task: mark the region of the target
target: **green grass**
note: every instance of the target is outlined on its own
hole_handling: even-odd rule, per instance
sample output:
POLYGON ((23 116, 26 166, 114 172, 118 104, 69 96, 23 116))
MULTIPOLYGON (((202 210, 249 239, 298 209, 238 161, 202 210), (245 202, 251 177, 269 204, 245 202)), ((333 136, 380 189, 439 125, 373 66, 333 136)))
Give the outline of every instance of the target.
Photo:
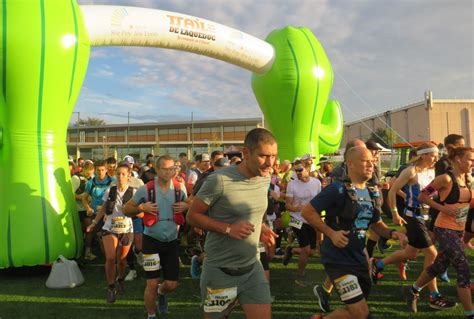
MULTIPOLYGON (((87 265, 82 270, 86 284, 73 289, 54 290, 44 287, 48 274, 35 272, 22 273, 5 270, 0 271, 0 319, 15 318, 126 318, 146 318, 142 297, 145 283, 141 278, 127 284, 125 294, 118 299, 114 305, 108 305, 105 301, 105 278, 102 260, 87 265)), ((460 305, 449 311, 433 311, 428 306, 428 292, 424 291, 419 306, 419 312, 415 314, 407 312, 400 288, 404 283, 399 279, 398 272, 394 266, 388 266, 384 272, 385 277, 372 289, 369 301, 371 312, 378 318, 463 318, 463 311, 460 305)), ((296 257, 286 268, 277 259, 271 263, 271 289, 275 299, 273 306, 273 318, 307 318, 311 315, 319 312, 311 287, 302 288, 294 284, 296 269, 296 257)), ((202 318, 199 302, 199 283, 189 277, 189 266, 185 266, 181 269, 179 290, 170 296, 170 313, 166 318, 202 318)), ((312 257, 308 266, 308 278, 315 282, 322 282, 324 274, 318 257, 312 257)), ((439 283, 440 291, 445 295, 457 300, 454 269, 450 267, 451 284, 439 283)), ((411 264, 411 269, 408 273, 408 283, 412 283, 421 270, 422 256, 411 264)), ((342 306, 336 295, 330 305, 333 309, 342 306)), ((232 314, 231 318, 244 318, 242 311, 238 310, 232 314)), ((474 252, 469 252, 469 261, 473 260, 474 252)))

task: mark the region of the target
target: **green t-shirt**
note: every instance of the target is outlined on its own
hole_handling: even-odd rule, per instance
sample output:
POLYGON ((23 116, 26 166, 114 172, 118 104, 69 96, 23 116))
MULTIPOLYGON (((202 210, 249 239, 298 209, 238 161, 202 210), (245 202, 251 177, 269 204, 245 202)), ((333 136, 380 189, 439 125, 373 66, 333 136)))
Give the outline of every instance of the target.
POLYGON ((206 239, 205 248, 206 253, 205 264, 217 267, 231 267, 235 268, 247 266, 255 262, 259 259, 258 244, 261 231, 262 220, 267 208, 267 193, 270 180, 270 177, 257 177, 249 179, 239 173, 236 166, 230 166, 215 173, 207 177, 202 187, 199 191, 196 196, 209 206, 208 214, 212 219, 231 224, 243 221, 247 221, 251 223, 255 226, 255 232, 243 240, 237 240, 221 233, 209 232, 206 239))

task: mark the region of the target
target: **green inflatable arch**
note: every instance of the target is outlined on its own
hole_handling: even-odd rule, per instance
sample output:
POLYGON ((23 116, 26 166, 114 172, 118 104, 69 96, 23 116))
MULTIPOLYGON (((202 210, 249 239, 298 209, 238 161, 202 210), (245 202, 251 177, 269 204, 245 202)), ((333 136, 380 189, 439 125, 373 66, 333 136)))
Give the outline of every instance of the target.
POLYGON ((337 150, 343 133, 342 115, 338 102, 328 100, 333 81, 331 65, 322 47, 309 29, 288 27, 271 32, 265 42, 237 30, 203 19, 172 12, 139 8, 110 6, 78 6, 75 0, 41 0, 25 1, 5 0, 0 3, 1 47, 0 66, 0 268, 27 266, 51 263, 61 254, 69 258, 79 257, 82 252, 82 236, 68 170, 66 142, 67 127, 86 72, 91 46, 135 45, 169 48, 188 51, 223 60, 252 71, 252 87, 269 126, 278 139, 280 159, 290 159, 308 152, 316 155, 337 150))

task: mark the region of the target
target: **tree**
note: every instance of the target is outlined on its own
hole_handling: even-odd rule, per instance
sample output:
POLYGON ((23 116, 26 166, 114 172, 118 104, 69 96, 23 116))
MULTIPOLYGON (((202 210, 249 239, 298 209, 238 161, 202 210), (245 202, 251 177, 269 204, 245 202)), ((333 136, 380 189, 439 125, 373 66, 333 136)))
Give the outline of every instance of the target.
POLYGON ((100 118, 88 117, 85 119, 79 119, 79 120, 75 122, 75 126, 101 126, 106 125, 106 122, 100 118))
POLYGON ((381 144, 382 145, 387 148, 391 148, 393 144, 397 142, 397 137, 394 131, 387 128, 378 128, 373 132, 372 132, 369 138, 369 139, 381 144))

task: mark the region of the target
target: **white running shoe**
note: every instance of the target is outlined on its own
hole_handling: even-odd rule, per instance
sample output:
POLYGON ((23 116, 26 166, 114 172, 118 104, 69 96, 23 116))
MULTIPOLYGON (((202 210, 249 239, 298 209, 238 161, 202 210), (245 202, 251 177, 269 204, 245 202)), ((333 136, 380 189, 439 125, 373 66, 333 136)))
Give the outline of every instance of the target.
POLYGON ((136 277, 137 279, 137 274, 136 270, 130 270, 124 280, 127 281, 133 281, 136 277))

